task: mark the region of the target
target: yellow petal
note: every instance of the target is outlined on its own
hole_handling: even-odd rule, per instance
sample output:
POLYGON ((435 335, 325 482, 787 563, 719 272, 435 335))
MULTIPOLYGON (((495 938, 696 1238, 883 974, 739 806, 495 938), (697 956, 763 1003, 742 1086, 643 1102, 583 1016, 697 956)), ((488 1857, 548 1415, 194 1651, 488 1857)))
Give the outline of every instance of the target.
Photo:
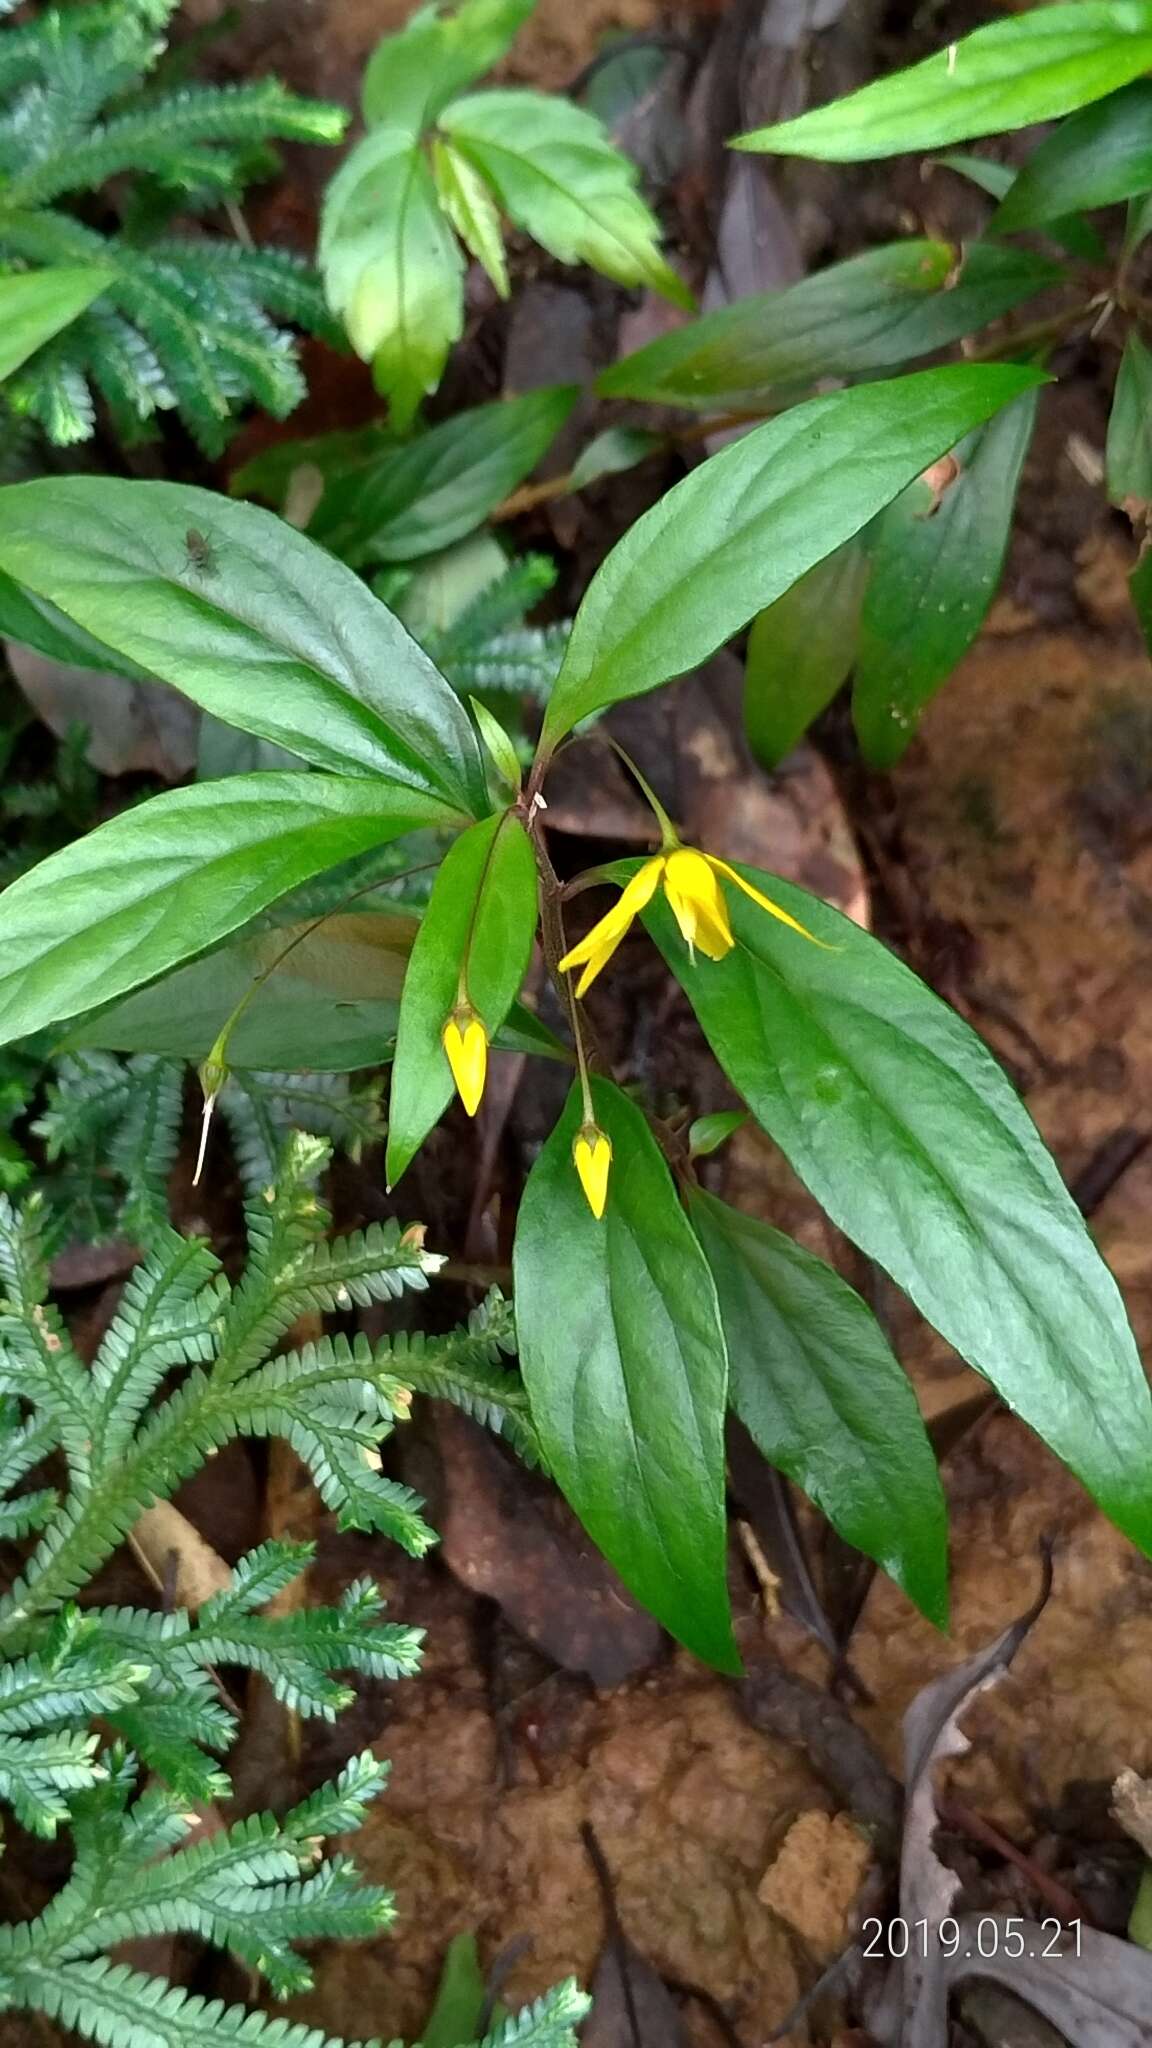
POLYGON ((708 862, 718 872, 734 883, 757 904, 786 926, 826 950, 837 950, 810 932, 806 927, 748 882, 732 866, 717 857, 708 855, 708 862))
POLYGON ((573 1143, 573 1158, 583 1191, 594 1216, 598 1220, 602 1218, 606 1204, 610 1168, 613 1156, 611 1140, 596 1124, 585 1124, 579 1130, 573 1143))
POLYGON ((458 1008, 447 1020, 442 1033, 442 1043, 458 1093, 469 1116, 475 1116, 482 1098, 486 1077, 488 1041, 483 1024, 474 1011, 458 1008))
POLYGON ((670 906, 690 950, 697 948, 711 959, 721 959, 734 944, 725 903, 709 858, 693 849, 679 848, 667 857, 663 886, 670 906))
POLYGON ((583 939, 559 961, 559 971, 566 972, 577 966, 584 966, 585 970, 577 986, 576 995, 582 996, 618 947, 637 913, 648 903, 656 889, 664 862, 662 856, 656 856, 645 864, 627 884, 616 902, 583 939))

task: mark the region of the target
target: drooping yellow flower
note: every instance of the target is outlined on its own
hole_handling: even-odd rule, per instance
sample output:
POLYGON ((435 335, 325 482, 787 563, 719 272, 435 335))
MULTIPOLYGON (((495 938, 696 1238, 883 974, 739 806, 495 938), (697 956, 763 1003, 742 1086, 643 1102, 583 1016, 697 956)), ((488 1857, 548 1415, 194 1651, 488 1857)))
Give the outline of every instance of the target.
POLYGON ((594 1216, 598 1220, 602 1218, 606 1204, 610 1168, 613 1156, 611 1141, 605 1132, 595 1123, 588 1122, 580 1127, 573 1142, 572 1155, 583 1191, 594 1216))
POLYGON ((626 885, 616 903, 594 927, 559 963, 561 971, 584 967, 575 994, 582 996, 618 947, 637 913, 643 910, 661 884, 692 957, 698 950, 711 960, 721 959, 734 945, 729 915, 719 878, 723 876, 779 921, 815 944, 823 944, 799 922, 743 878, 731 865, 715 856, 678 845, 651 858, 626 885))
POLYGON ((442 1030, 442 1043, 458 1093, 469 1116, 476 1115, 484 1090, 487 1066, 488 1038, 482 1021, 468 1001, 460 1001, 449 1016, 442 1030))

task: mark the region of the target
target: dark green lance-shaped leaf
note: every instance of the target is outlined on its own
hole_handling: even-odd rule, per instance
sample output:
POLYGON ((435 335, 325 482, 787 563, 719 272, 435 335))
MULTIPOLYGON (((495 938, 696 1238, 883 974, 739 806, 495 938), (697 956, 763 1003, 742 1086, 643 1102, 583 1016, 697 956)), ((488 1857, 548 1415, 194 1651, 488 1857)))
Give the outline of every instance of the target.
POLYGON ((578 1085, 530 1174, 521 1204, 515 1244, 516 1313, 521 1365, 547 1462, 589 1533, 640 1600, 682 1643, 722 1670, 738 1669, 726 1591, 723 1422, 727 1363, 714 1282, 677 1197, 671 1176, 641 1111, 610 1082, 593 1081, 595 1116, 614 1146, 607 1205, 598 1222, 584 1198, 571 1150, 584 1114, 578 1085))
POLYGON ((463 326, 463 259, 456 239, 442 212, 429 164, 405 129, 375 128, 356 145, 326 190, 318 254, 330 306, 343 321, 354 349, 364 360, 373 362, 377 386, 390 400, 393 425, 407 427, 424 397, 438 386, 448 352, 463 326))
POLYGON ((331 478, 309 527, 310 535, 358 569, 367 563, 409 561, 444 549, 478 527, 494 507, 532 471, 570 413, 578 394, 578 386, 549 386, 520 398, 484 405, 457 415, 403 446, 393 447, 343 477, 331 478))
POLYGON ((490 1042, 503 1024, 527 970, 537 918, 536 866, 531 844, 519 818, 509 812, 485 819, 461 835, 443 861, 415 941, 403 987, 390 1097, 387 1175, 390 1186, 396 1183, 452 1098, 454 1084, 441 1041, 444 1028, 462 993, 478 1013, 490 1042))
POLYGON ((1147 646, 1152 653, 1152 552, 1146 547, 1130 576, 1129 587, 1133 605, 1147 646))
POLYGON ((729 1401, 766 1458, 808 1493, 843 1537, 882 1566, 934 1622, 943 1626, 947 1617, 947 1518, 936 1462, 913 1392, 871 1311, 837 1273, 781 1232, 696 1189, 688 1208, 715 1279, 729 1359, 729 1401))
POLYGON ((1143 1549, 1152 1549, 1152 1402, 1118 1291, 1033 1124, 998 1065, 972 1031, 876 940, 827 906, 779 879, 742 867, 741 872, 826 943, 816 947, 728 888, 736 946, 722 961, 692 963, 663 900, 645 913, 727 1076, 835 1223, 902 1286, 923 1314, 1067 1463, 1114 1521, 1143 1549))
POLYGON ((1036 393, 1027 393, 985 427, 973 446, 959 450, 960 470, 938 501, 927 484, 916 483, 885 511, 869 538, 872 569, 863 603, 853 691, 853 718, 863 751, 872 765, 885 769, 897 762, 911 741, 920 712, 972 644, 986 616, 1002 572, 1018 483, 1035 422, 1036 393))
POLYGON ((1065 215, 1108 205, 1152 189, 1152 82, 1140 80, 1075 114, 1037 147, 1013 182, 991 223, 991 232, 1000 233, 1054 221, 1065 215))
POLYGON ((691 306, 691 294, 659 253, 659 223, 636 189, 636 167, 616 148, 600 120, 569 101, 524 89, 507 89, 474 94, 453 102, 441 116, 441 125, 459 151, 494 191, 507 215, 563 263, 585 262, 619 283, 651 286, 677 304, 691 306))
MULTIPOLYGON (((1003 199, 1012 186, 1017 174, 1013 168, 996 160, 962 153, 949 153, 935 160, 942 166, 969 180, 993 198, 1003 199)), ((1078 216, 1049 221, 1046 228, 1048 236, 1069 253, 1089 261, 1107 262, 1107 251, 1099 236, 1078 216)))
POLYGON ((1105 96, 1152 67, 1152 0, 1074 0, 1074 4, 1041 6, 978 29, 928 59, 812 112, 740 137, 734 147, 836 161, 856 161, 937 148, 952 142, 1023 127, 1062 116, 1105 96))
POLYGON ((7 378, 47 341, 67 327, 114 281, 112 272, 93 267, 62 267, 0 277, 0 381, 7 378))
POLYGON ((957 251, 946 242, 912 239, 869 251, 781 290, 756 294, 681 327, 611 366, 597 381, 601 393, 693 407, 756 407, 781 387, 805 386, 828 375, 847 376, 896 366, 970 334, 1057 279, 1056 268, 1032 254, 977 241, 958 264, 957 251))
POLYGON ((520 26, 532 12, 537 0, 468 0, 449 15, 433 4, 419 9, 399 33, 387 36, 378 44, 366 68, 362 83, 362 109, 368 125, 383 124, 419 133, 455 95, 494 66, 510 46, 520 26))
POLYGON ((345 567, 268 511, 189 486, 75 476, 34 481, 0 491, 0 568, 112 650, 174 686, 225 722, 276 743, 320 768, 376 774, 439 801, 445 811, 482 813, 487 807, 482 764, 469 721, 454 692, 399 623, 345 567))
POLYGON ((0 1042, 21 1037, 109 1000, 217 943, 278 897, 319 873, 436 818, 440 811, 429 799, 369 779, 269 772, 168 792, 114 818, 21 876, 0 896, 0 1042))
POLYGON ((0 570, 0 635, 34 650, 56 661, 105 673, 115 672, 137 680, 149 680, 146 673, 126 658, 103 646, 52 605, 23 588, 0 570))
POLYGON ((1128 334, 1116 382, 1106 442, 1106 471, 1108 495, 1113 503, 1135 511, 1152 503, 1152 352, 1133 328, 1128 334))
POLYGON ((929 464, 1020 393, 1043 381, 1042 372, 1018 365, 965 365, 929 370, 816 398, 759 427, 702 464, 637 521, 604 561, 580 607, 544 723, 543 744, 553 746, 574 724, 613 703, 643 693, 695 666, 818 563, 851 538, 929 464))
POLYGON ((852 541, 812 569, 755 619, 749 636, 745 672, 744 713, 749 742, 758 759, 773 768, 793 749, 848 676, 855 657, 861 606, 869 571, 868 556, 859 541, 852 541))
MULTIPOLYGON (((392 1057, 404 974, 418 924, 416 919, 397 912, 358 912, 334 915, 319 926, 289 925, 246 935, 85 1018, 67 1030, 61 1048, 144 1052, 201 1063, 239 1002, 249 998, 228 1039, 229 1068, 280 1071, 346 1072, 379 1065, 392 1057)), ((514 1004, 494 1042, 497 1048, 569 1061, 567 1049, 522 1005, 514 1004)))

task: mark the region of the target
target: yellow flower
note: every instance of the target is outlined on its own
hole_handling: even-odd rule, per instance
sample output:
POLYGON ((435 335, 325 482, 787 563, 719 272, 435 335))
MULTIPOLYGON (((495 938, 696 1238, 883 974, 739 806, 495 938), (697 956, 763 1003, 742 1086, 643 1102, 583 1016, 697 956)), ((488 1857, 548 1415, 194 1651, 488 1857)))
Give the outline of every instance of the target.
POLYGON ((618 947, 636 915, 648 904, 662 881, 668 902, 693 957, 697 949, 712 961, 722 958, 734 944, 727 907, 718 877, 723 876, 779 921, 814 943, 821 944, 806 928, 744 879, 731 865, 715 856, 685 847, 677 847, 651 858, 626 885, 615 905, 559 963, 562 972, 580 966, 584 968, 575 993, 582 996, 618 947))
POLYGON ((613 1154, 610 1138, 594 1123, 585 1123, 578 1131, 573 1143, 572 1155, 584 1194, 596 1220, 602 1218, 606 1204, 609 1175, 613 1154))
POLYGON ((486 1079, 488 1040, 483 1023, 468 1001, 460 1001, 443 1026, 442 1043, 458 1093, 469 1116, 475 1116, 482 1097, 486 1079))

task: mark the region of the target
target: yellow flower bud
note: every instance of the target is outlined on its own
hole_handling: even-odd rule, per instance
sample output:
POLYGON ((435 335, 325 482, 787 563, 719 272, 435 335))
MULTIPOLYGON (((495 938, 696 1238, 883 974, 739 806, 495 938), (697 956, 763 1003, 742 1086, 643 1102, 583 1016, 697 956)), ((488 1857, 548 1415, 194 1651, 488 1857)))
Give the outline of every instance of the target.
POLYGON ((483 1022, 469 1003, 461 1002, 456 1006, 443 1027, 442 1043, 458 1093, 469 1116, 475 1116, 482 1097, 486 1078, 488 1041, 483 1022))
POLYGON ((585 1123, 578 1131, 572 1147, 573 1158, 583 1191, 594 1216, 599 1220, 603 1215, 607 1199, 609 1172, 613 1156, 612 1144, 606 1133, 593 1123, 585 1123))

